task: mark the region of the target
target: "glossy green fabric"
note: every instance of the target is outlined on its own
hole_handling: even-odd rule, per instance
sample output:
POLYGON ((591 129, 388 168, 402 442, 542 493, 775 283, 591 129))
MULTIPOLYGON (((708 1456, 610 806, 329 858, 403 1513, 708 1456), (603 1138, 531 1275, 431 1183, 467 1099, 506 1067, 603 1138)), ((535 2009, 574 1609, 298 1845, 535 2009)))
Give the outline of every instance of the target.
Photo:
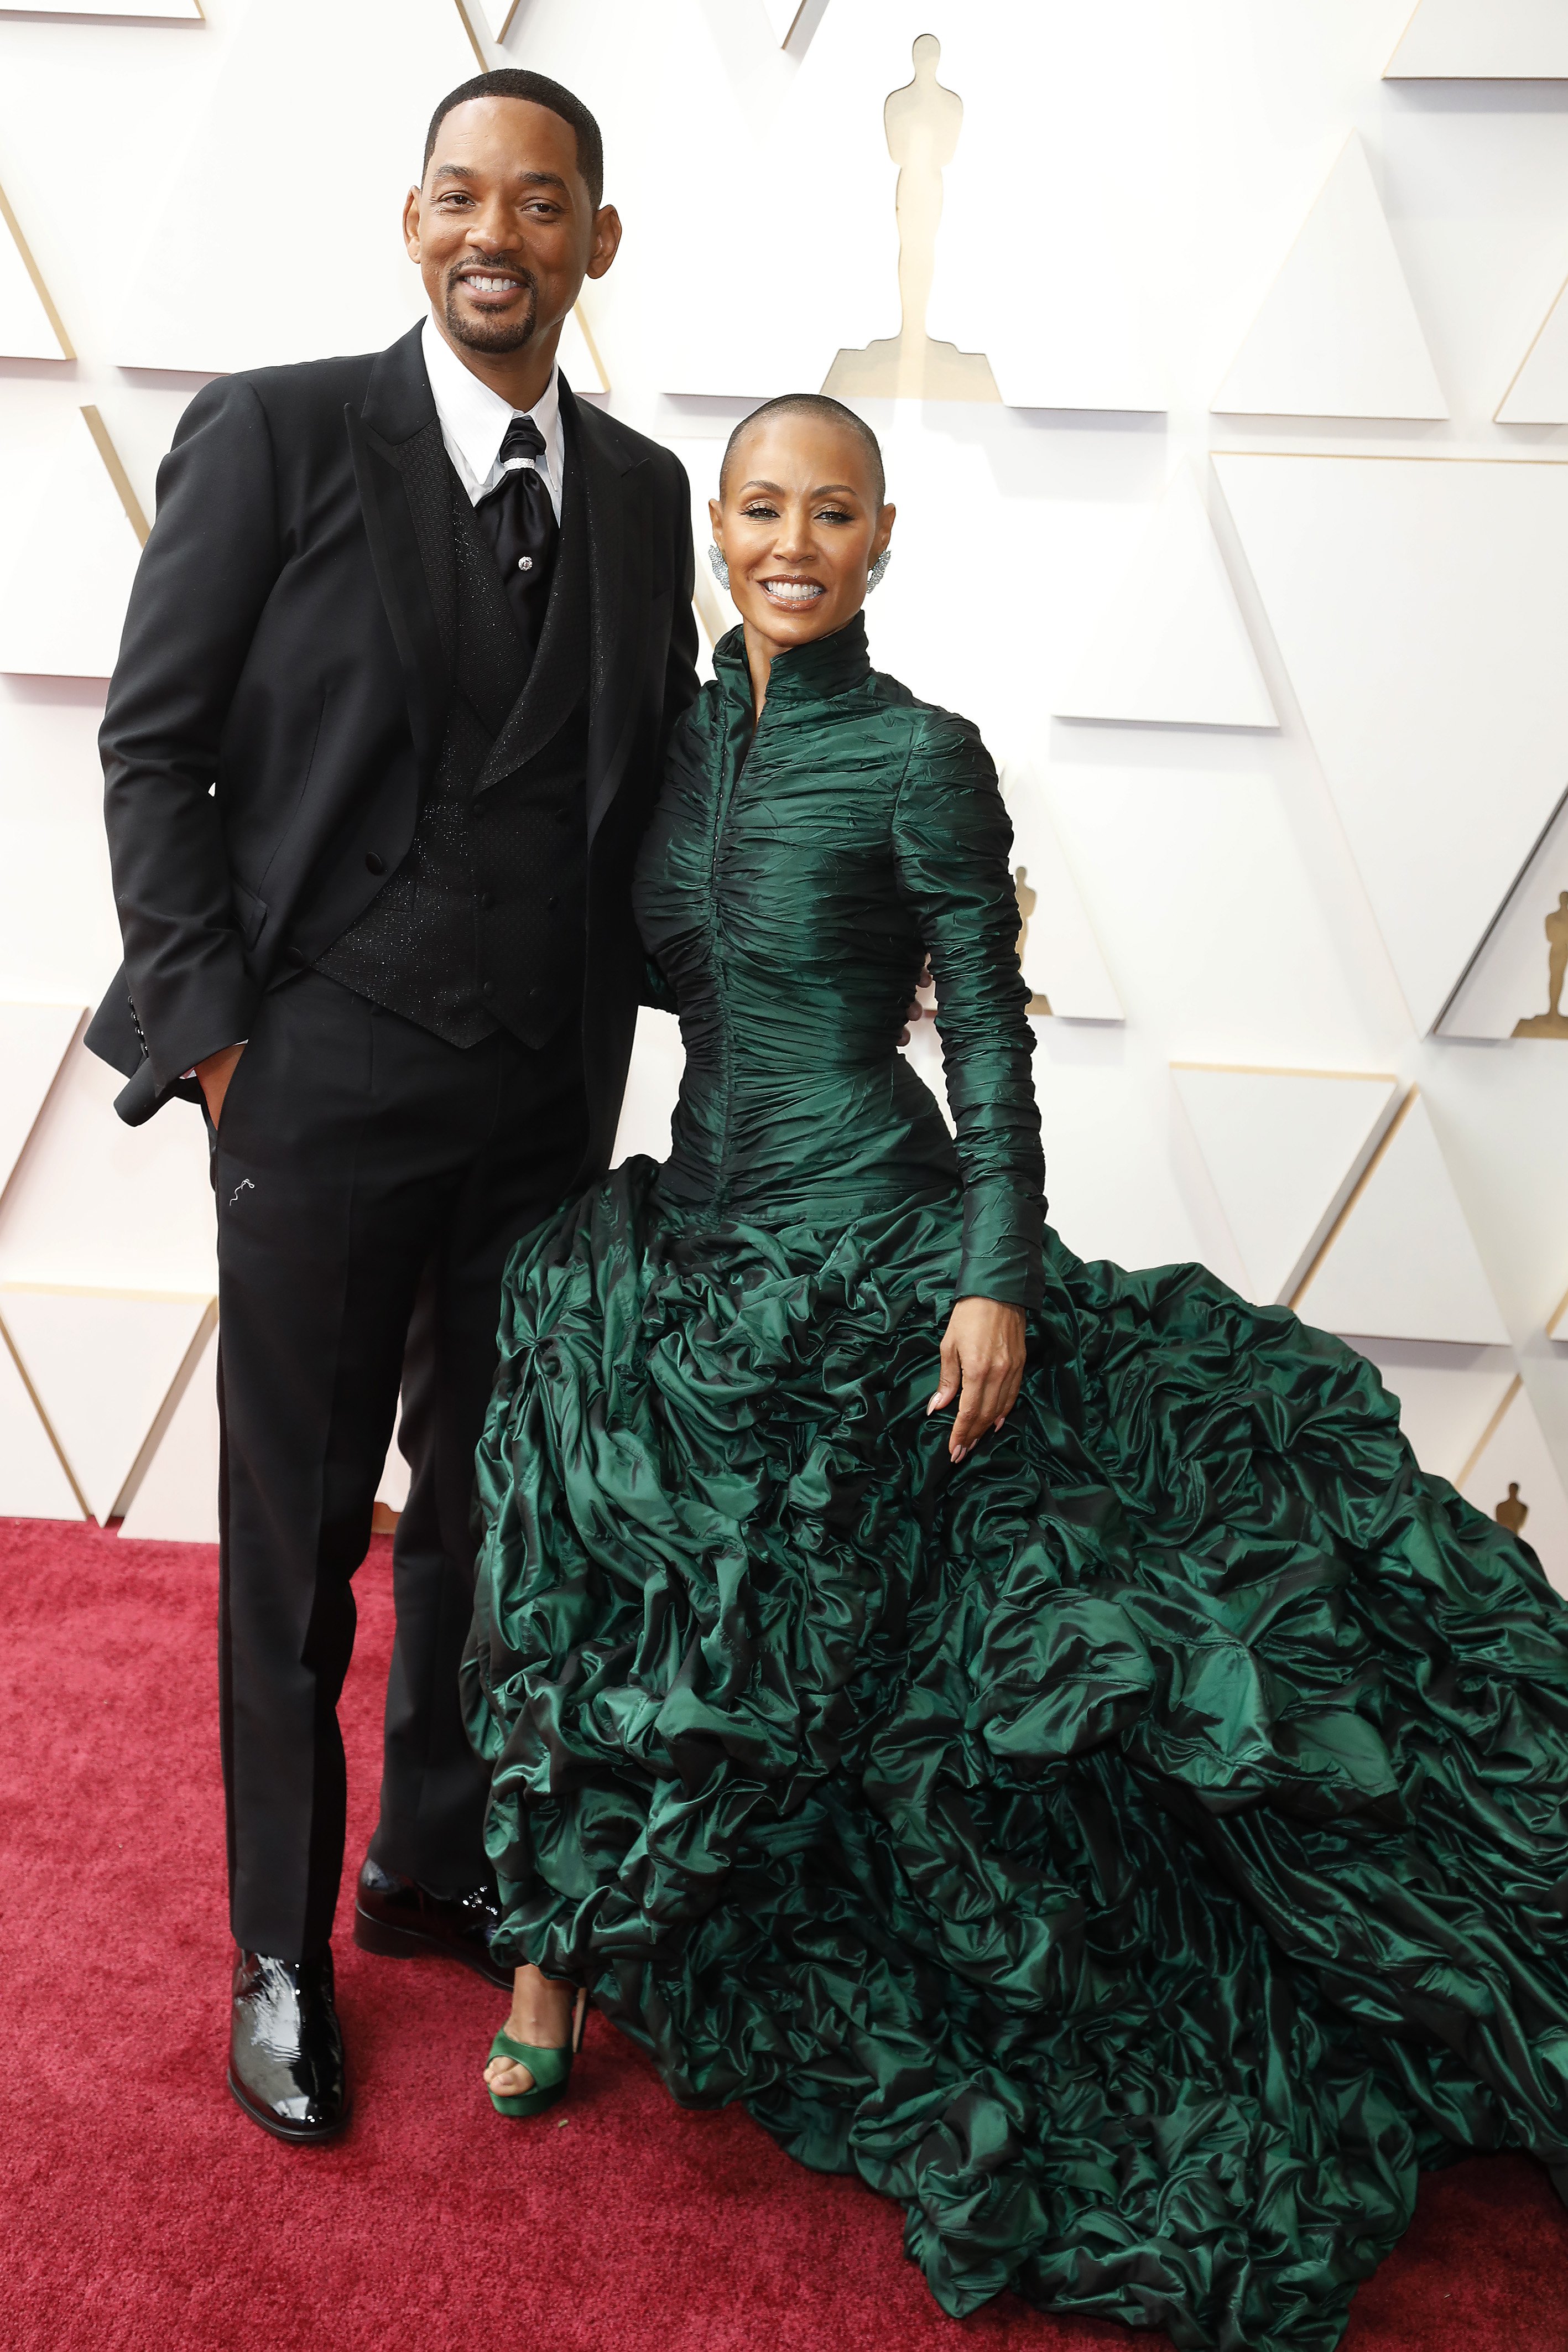
POLYGON ((519 1248, 506 1286, 501 1372, 479 1461, 486 1530, 465 1690, 472 1735, 496 1765, 490 1833, 513 1956, 584 1982, 688 2105, 738 2099, 804 2163, 858 2175, 907 2207, 906 2243, 946 2309, 963 2314, 1008 2285, 1040 2304, 1165 2326, 1178 2347, 1316 2352, 1339 2341, 1351 2294, 1407 2223, 1418 2166, 1502 2145, 1568 2162, 1568 1620, 1525 1549, 1415 1466, 1374 1370, 1337 1341, 1239 1299, 1203 1270, 1082 1265, 1045 1226, 1003 814, 974 731, 868 671, 860 625, 779 664, 754 743, 737 643, 685 728, 638 882, 644 936, 678 996, 689 1061, 671 1162, 631 1161, 519 1248), (926 1407, 950 1303, 966 1287, 1029 1303, 1030 1364, 1014 1416, 955 1473, 926 1407), (956 1149, 894 1044, 922 940, 936 961, 956 1149))

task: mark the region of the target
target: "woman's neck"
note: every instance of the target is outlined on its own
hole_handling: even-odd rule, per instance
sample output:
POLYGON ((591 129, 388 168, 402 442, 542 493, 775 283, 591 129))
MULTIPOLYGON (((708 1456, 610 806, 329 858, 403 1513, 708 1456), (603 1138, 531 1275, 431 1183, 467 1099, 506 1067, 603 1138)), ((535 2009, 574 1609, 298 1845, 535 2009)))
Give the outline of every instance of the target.
POLYGON ((783 648, 776 642, 767 638, 747 621, 743 624, 746 653, 752 688, 754 706, 754 722, 759 720, 765 702, 774 657, 783 648))

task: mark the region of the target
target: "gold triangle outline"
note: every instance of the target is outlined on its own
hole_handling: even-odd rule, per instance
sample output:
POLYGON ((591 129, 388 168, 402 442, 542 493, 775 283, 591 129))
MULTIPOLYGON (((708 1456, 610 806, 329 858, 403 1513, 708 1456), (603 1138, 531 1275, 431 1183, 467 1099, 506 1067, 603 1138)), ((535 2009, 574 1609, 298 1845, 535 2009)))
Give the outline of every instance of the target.
POLYGON ((1568 278, 1566 276, 1548 307, 1530 343, 1492 414, 1492 422, 1506 423, 1501 415, 1524 373, 1534 352, 1568 292, 1568 278))
MULTIPOLYGON (((1173 1060, 1168 1065, 1169 1069, 1231 1075, 1249 1075, 1366 1082, 1393 1087, 1400 1084, 1397 1073, 1351 1071, 1173 1060)), ((1394 1132, 1408 1106, 1408 1098, 1399 1103, 1391 1113, 1385 1111, 1385 1124, 1363 1169, 1298 1283, 1284 1304, 1295 1312, 1297 1304, 1394 1132)), ((1226 1213, 1219 1202, 1222 1218, 1226 1213)))
POLYGON ((199 1360, 198 1345, 204 1346, 216 1322, 218 1301, 212 1292, 108 1288, 103 1286, 49 1283, 0 1282, 0 1333, 86 1519, 104 1527, 122 1517, 147 1471, 199 1360), (204 1309, 197 1329, 148 1425, 148 1429, 104 1520, 98 1521, 5 1318, 4 1300, 14 1294, 201 1305, 204 1309))
POLYGON ((145 547, 150 534, 150 527, 129 476, 99 409, 91 404, 82 406, 80 412, 128 520, 141 546, 145 547))
POLYGON ((0 1339, 10 1358, 41 1423, 84 1519, 96 1524, 93 1514, 57 1433, 55 1429, 18 1349, 4 1320, 0 1315, 0 1339))
POLYGON ((611 389, 608 374, 597 342, 580 299, 572 310, 599 379, 599 391, 607 396, 611 389))
MULTIPOLYGON (((467 0, 455 0, 459 17, 482 71, 491 71, 491 61, 487 54, 467 0)), ((508 12, 507 24, 513 12, 508 12)))
MULTIPOLYGON (((81 5, 68 10, 40 10, 23 0, 0 0, 0 18, 44 16, 49 21, 78 22, 89 21, 122 25, 152 24, 176 26, 188 26, 192 20, 183 16, 175 16, 159 9, 156 0, 148 0, 148 5, 129 17, 94 5, 92 0, 81 0, 81 5)), ((204 26, 206 22, 203 0, 193 0, 198 22, 204 26)))
POLYGON ((1229 1074, 1359 1081, 1390 1085, 1398 1083, 1397 1073, 1176 1060, 1171 1060, 1170 1068, 1229 1074))
POLYGON ((1377 1143, 1306 1271, 1286 1303, 1292 1313, 1300 1313, 1302 1297, 1318 1274, 1343 1229, 1364 1192, 1419 1095, 1419 1087, 1412 1086, 1388 1121, 1377 1143))
POLYGON ((1415 4, 1389 54, 1380 79, 1389 79, 1391 68, 1401 48, 1413 28, 1426 0, 1415 0, 1415 4))
POLYGON ((109 1515, 111 1522, 124 1519, 164 1440, 201 1361, 217 1323, 218 1300, 211 1297, 197 1328, 112 1505, 109 1515))
POLYGON ((50 1100, 63 1075, 68 1059, 80 1039, 90 1013, 90 1007, 79 1009, 75 1026, 39 1101, 26 1132, 18 1149, 10 1172, 0 1183, 0 1206, 18 1174, 50 1100))
POLYGON ((60 348, 60 362, 75 361, 78 355, 22 229, 20 222, 0 185, 0 217, 11 236, 60 348))
POLYGON ((1453 1484, 1456 1489, 1461 1491, 1522 1388, 1522 1376, 1516 1371, 1511 1381, 1453 1484))

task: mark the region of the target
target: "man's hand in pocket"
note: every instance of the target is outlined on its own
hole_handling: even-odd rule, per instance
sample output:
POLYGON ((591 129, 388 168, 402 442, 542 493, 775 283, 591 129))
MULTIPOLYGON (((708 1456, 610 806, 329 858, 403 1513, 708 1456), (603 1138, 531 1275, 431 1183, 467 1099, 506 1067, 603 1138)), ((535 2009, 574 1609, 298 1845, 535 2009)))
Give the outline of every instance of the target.
POLYGON ((243 1041, 222 1049, 195 1065, 195 1076, 202 1088, 209 1117, 215 1131, 220 1122, 224 1102, 235 1070, 246 1046, 243 1041))

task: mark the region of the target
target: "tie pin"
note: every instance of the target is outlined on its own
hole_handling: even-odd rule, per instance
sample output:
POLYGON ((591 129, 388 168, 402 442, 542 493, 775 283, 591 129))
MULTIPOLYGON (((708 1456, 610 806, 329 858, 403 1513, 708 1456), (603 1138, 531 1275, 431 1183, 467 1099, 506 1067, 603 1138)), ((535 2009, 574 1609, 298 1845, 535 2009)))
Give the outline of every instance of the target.
POLYGON ((531 570, 533 565, 533 558, 526 555, 519 558, 517 567, 520 571, 527 572, 531 570))

